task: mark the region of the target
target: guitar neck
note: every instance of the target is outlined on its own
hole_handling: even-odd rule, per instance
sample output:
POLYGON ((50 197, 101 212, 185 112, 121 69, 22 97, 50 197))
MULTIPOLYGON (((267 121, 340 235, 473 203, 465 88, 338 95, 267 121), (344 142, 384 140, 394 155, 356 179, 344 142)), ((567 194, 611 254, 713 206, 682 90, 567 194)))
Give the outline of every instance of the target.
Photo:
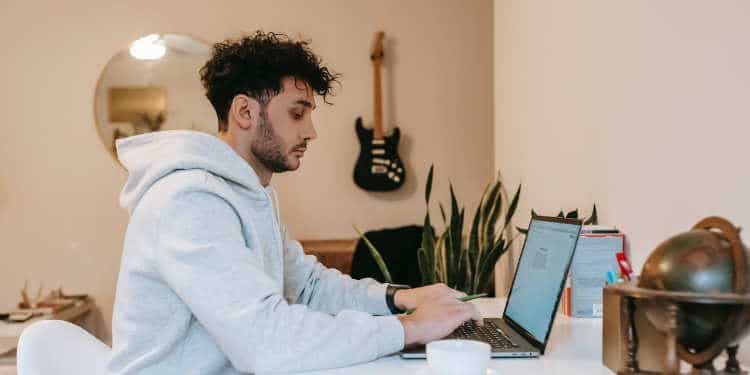
POLYGON ((374 89, 374 139, 383 139, 382 112, 382 105, 381 82, 381 63, 375 60, 373 63, 374 89))

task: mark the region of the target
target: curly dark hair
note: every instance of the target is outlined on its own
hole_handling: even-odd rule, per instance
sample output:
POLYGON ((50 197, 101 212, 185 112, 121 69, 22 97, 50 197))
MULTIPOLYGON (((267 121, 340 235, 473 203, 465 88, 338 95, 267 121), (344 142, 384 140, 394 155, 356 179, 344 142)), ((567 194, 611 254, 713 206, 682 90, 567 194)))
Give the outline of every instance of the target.
POLYGON ((239 94, 245 94, 257 100, 264 106, 274 96, 279 94, 282 88, 282 79, 290 77, 307 83, 315 93, 323 97, 324 102, 329 104, 327 97, 333 95, 332 86, 338 79, 340 75, 323 66, 321 59, 312 52, 309 47, 310 42, 303 40, 297 41, 284 34, 258 31, 253 34, 236 39, 230 39, 214 44, 211 57, 200 70, 201 81, 206 91, 206 95, 213 106, 219 120, 219 132, 227 131, 228 114, 233 98, 239 94))

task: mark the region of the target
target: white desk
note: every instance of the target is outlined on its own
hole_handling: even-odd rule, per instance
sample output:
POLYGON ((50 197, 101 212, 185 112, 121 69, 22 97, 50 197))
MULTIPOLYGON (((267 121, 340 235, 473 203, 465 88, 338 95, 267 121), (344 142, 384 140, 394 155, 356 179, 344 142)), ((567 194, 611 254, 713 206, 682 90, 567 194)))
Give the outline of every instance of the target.
MULTIPOLYGON (((544 355, 536 359, 491 359, 489 374, 520 374, 524 375, 543 374, 565 374, 610 375, 614 373, 602 364, 602 319, 587 319, 573 318, 558 314, 550 335, 550 339, 544 355)), ((428 375, 432 373, 427 365, 426 360, 413 359, 409 360, 402 359, 396 354, 369 363, 345 368, 308 372, 303 373, 310 375, 332 375, 355 374, 359 375, 406 374, 428 375)), ((473 300, 484 317, 498 317, 502 315, 505 299, 485 299, 473 300)))

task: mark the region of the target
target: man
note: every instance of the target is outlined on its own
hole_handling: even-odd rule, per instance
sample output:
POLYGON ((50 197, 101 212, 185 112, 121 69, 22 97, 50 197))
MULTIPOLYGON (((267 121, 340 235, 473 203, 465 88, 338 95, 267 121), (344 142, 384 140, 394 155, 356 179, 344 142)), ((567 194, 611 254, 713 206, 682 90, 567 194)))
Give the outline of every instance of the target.
POLYGON ((201 70, 201 79, 218 117, 219 137, 188 131, 161 132, 118 140, 118 156, 130 173, 120 199, 131 215, 126 235, 113 317, 113 354, 108 367, 113 372, 127 374, 227 374, 307 370, 343 366, 371 360, 398 351, 406 345, 425 343, 445 336, 466 320, 479 318, 474 306, 455 300, 463 294, 443 285, 397 290, 370 279, 356 280, 321 265, 311 256, 305 256, 299 243, 290 239, 280 219, 274 192, 269 184, 273 174, 298 169, 308 143, 317 137, 310 115, 317 106, 314 93, 326 99, 337 76, 322 65, 305 42, 294 41, 283 35, 259 32, 251 36, 215 44, 212 57, 201 70), (412 315, 391 315, 395 310, 417 308, 412 315))

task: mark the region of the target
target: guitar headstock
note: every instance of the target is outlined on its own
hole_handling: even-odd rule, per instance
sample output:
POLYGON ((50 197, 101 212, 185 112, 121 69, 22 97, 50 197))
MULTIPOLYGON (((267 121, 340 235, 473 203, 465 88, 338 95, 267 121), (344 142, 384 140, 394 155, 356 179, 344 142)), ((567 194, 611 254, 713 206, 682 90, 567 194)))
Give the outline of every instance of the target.
POLYGON ((383 59, 384 55, 383 41, 385 36, 385 32, 381 31, 376 32, 371 50, 370 59, 375 63, 381 63, 383 59))

